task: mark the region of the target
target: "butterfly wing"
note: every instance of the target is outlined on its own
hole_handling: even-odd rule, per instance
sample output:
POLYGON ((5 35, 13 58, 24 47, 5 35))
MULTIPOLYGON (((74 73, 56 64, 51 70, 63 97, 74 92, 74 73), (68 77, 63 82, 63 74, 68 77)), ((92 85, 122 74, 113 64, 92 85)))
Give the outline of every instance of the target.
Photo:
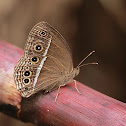
POLYGON ((28 97, 33 94, 41 90, 47 91, 51 91, 55 87, 56 88, 59 81, 59 77, 63 75, 72 71, 73 69, 73 65, 70 51, 69 47, 63 37, 51 26, 47 23, 45 22, 41 22, 39 23, 33 27, 29 34, 28 38, 25 45, 24 54, 15 67, 14 78, 17 88, 17 89, 21 91, 21 95, 24 97, 28 97))
POLYGON ((51 34, 52 38, 50 46, 47 54, 47 58, 44 64, 40 74, 37 82, 35 88, 35 92, 39 92, 38 91, 40 88, 44 90, 46 92, 54 90, 54 89, 59 87, 59 78, 66 74, 71 72, 73 69, 73 65, 72 58, 71 54, 70 49, 67 43, 60 33, 55 29, 47 23, 44 22, 44 24, 47 28, 49 33, 51 34))

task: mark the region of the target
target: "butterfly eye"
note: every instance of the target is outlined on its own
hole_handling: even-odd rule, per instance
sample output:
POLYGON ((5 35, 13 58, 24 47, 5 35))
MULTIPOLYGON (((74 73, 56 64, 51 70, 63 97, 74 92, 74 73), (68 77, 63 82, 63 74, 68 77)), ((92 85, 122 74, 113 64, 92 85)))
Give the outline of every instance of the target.
POLYGON ((34 46, 34 50, 38 52, 40 52, 44 49, 43 48, 42 44, 37 44, 34 46))
POLYGON ((36 63, 40 60, 39 59, 38 57, 32 57, 32 59, 31 59, 33 63, 36 63))
POLYGON ((24 84, 27 85, 30 83, 30 79, 29 78, 25 78, 24 80, 24 84))
POLYGON ((31 75, 31 72, 29 71, 25 71, 24 74, 24 76, 28 76, 27 77, 31 75))

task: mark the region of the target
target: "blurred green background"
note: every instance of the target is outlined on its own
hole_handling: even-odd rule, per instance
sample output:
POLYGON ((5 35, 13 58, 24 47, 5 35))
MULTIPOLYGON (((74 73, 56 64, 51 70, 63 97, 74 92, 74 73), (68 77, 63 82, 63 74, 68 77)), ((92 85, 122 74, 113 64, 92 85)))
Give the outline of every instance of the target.
MULTIPOLYGON (((46 21, 57 29, 64 37, 67 41, 71 49, 73 56, 73 61, 76 67, 80 61, 93 50, 97 51, 85 62, 99 62, 98 66, 93 65, 91 66, 86 66, 82 68, 80 73, 76 79, 86 85, 121 101, 126 102, 126 86, 125 82, 126 82, 125 76, 126 70, 125 66, 126 62, 126 15, 126 0, 52 0, 6 0, 0 0, 0 40, 6 41, 15 45, 23 49, 28 34, 31 28, 37 23, 41 21, 46 21)), ((34 126, 31 124, 25 124, 2 114, 0 114, 0 126, 34 126)))

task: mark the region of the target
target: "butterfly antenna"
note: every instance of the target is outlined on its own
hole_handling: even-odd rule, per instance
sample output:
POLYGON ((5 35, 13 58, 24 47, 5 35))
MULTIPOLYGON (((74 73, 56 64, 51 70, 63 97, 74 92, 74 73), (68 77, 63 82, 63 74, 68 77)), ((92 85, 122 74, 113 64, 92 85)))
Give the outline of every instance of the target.
MULTIPOLYGON (((81 61, 77 67, 80 67, 80 65, 83 66, 81 64, 91 55, 96 51, 93 51, 91 52, 81 61)), ((89 64, 88 62, 87 66, 89 64)), ((91 62, 90 64, 92 64, 91 62)), ((94 64, 94 63, 93 62, 93 64, 94 64)), ((83 65, 84 65, 84 64, 83 63, 83 65)), ((85 63, 85 65, 86 65, 86 64, 85 63)))
POLYGON ((97 61, 95 64, 95 62, 93 63, 88 63, 80 65, 77 67, 79 68, 86 65, 98 65, 97 61))

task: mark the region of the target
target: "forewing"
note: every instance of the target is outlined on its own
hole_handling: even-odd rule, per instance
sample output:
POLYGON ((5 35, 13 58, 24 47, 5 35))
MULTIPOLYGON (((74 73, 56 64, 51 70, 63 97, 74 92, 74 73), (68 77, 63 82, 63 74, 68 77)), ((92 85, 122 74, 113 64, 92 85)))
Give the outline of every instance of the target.
POLYGON ((49 34, 44 26, 41 28, 34 26, 32 30, 30 32, 28 36, 24 50, 24 54, 18 62, 18 63, 15 67, 14 78, 16 85, 17 89, 20 91, 22 96, 24 97, 28 97, 34 93, 34 86, 35 86, 38 79, 39 73, 40 75, 41 68, 42 68, 47 57, 46 57, 51 41, 52 36, 49 34))

